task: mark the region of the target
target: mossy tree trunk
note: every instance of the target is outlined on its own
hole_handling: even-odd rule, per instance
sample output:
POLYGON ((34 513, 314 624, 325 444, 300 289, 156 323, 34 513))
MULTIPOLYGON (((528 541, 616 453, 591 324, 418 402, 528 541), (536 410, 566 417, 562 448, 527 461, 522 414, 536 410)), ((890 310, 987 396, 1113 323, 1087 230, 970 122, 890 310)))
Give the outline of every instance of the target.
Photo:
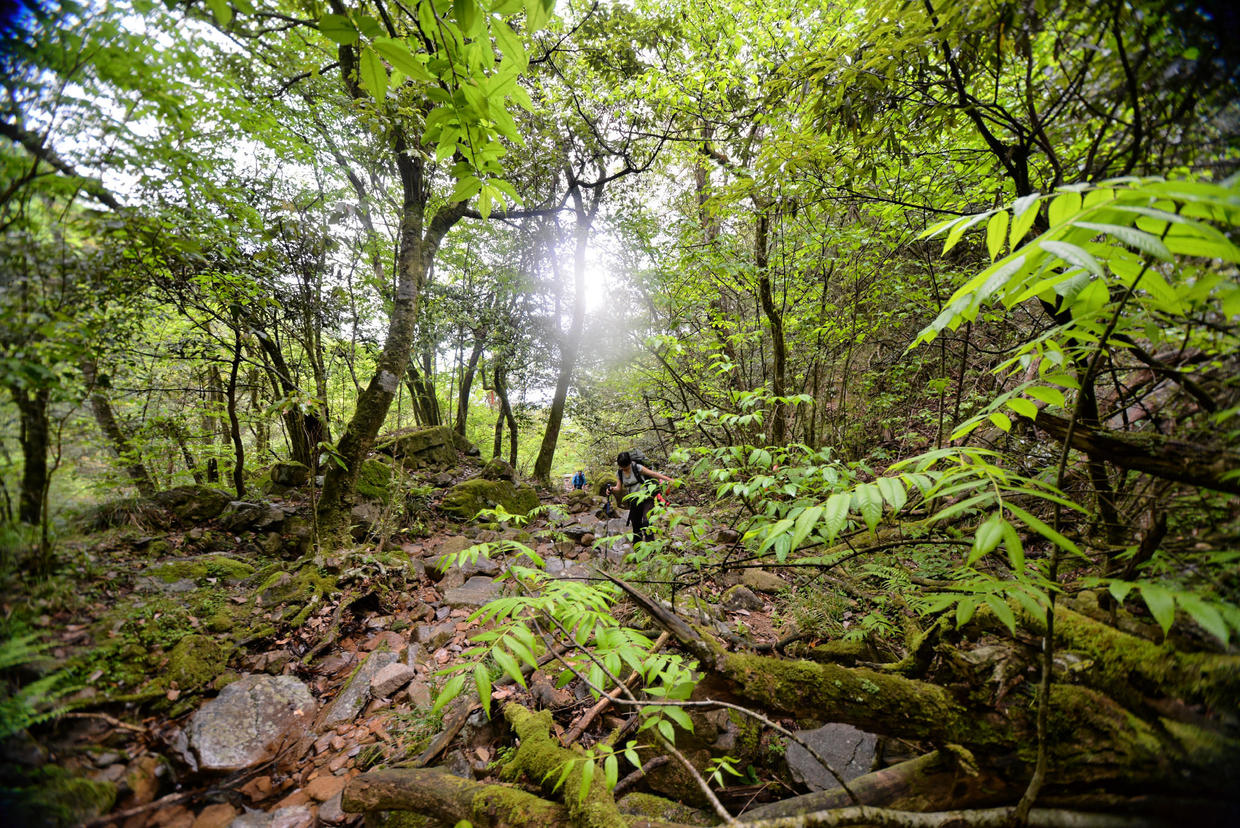
POLYGON ((23 461, 23 469, 19 497, 18 518, 23 524, 38 525, 42 513, 43 495, 48 477, 48 455, 50 436, 50 424, 48 414, 50 391, 46 388, 30 388, 10 386, 12 397, 19 410, 20 428, 19 440, 23 461))
POLYGON ((149 498, 155 494, 156 487, 137 449, 124 432, 116 416, 106 391, 106 384, 100 379, 95 361, 85 357, 80 364, 84 380, 89 390, 92 412, 112 451, 124 465, 126 473, 141 496, 149 498))

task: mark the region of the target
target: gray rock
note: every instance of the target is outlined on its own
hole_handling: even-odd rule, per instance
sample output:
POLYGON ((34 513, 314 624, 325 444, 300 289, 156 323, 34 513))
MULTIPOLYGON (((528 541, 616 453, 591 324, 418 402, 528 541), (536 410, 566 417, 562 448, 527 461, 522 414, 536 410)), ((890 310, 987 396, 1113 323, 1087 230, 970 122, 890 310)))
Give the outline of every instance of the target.
POLYGON ((473 541, 463 536, 454 536, 447 539, 436 548, 437 554, 425 559, 426 573, 432 580, 440 580, 451 575, 455 571, 465 578, 480 574, 494 576, 500 572, 500 565, 485 555, 480 555, 473 561, 458 564, 445 570, 441 569, 441 565, 446 555, 454 555, 474 545, 473 541))
POLYGON ((276 529, 284 520, 286 515, 283 509, 270 503, 261 502, 231 501, 218 519, 221 527, 231 532, 251 531, 264 531, 276 529))
POLYGON ((415 680, 410 683, 407 688, 411 703, 417 708, 428 708, 432 706, 433 698, 429 686, 424 682, 415 680))
POLYGON ((556 556, 550 556, 545 559, 546 566, 545 570, 549 576, 561 579, 582 579, 590 577, 591 573, 588 568, 578 563, 556 556))
MULTIPOLYGON (((814 748, 846 782, 870 772, 875 759, 877 737, 846 724, 832 723, 812 731, 796 731, 796 735, 814 748)), ((789 740, 786 752, 786 760, 793 778, 805 784, 812 790, 827 790, 839 787, 836 779, 803 746, 789 740)))
POLYGON ((607 520, 605 527, 607 536, 626 534, 629 531, 627 523, 627 514, 623 517, 618 517, 607 520))
POLYGON ((389 698, 413 679, 416 674, 414 669, 400 662, 395 662, 385 666, 372 677, 370 683, 371 695, 375 698, 389 698))
POLYGON ((763 603, 752 590, 743 585, 736 585, 726 590, 721 597, 720 604, 723 608, 730 611, 741 610, 759 610, 763 608, 763 603))
POLYGON ((252 810, 247 808, 245 812, 232 820, 229 824, 228 828, 270 828, 272 821, 272 815, 258 810, 252 810))
POLYGON ((187 485, 172 488, 155 494, 152 499, 157 504, 165 508, 184 521, 206 521, 217 517, 227 506, 231 498, 226 492, 205 486, 187 485))
POLYGON ((717 542, 724 545, 730 545, 736 543, 740 538, 740 534, 737 530, 727 527, 719 529, 716 535, 717 542))
POLYGON ((373 677, 386 666, 397 661, 397 654, 386 650, 379 650, 370 654, 342 690, 323 717, 322 729, 353 721, 361 711, 370 695, 370 683, 373 677))
POLYGON ((278 809, 271 816, 270 828, 314 828, 316 821, 315 809, 308 805, 298 805, 278 809))
POLYGON ((783 579, 776 575, 761 569, 745 569, 741 577, 741 583, 756 592, 769 593, 775 593, 788 589, 788 584, 783 579))
POLYGON ((414 631, 414 642, 431 650, 435 650, 442 646, 455 635, 455 622, 448 621, 440 624, 421 624, 414 631))
POLYGON ((312 721, 317 705, 309 690, 302 682, 290 676, 248 675, 225 687, 218 697, 208 702, 195 713, 188 728, 190 743, 197 754, 202 768, 209 770, 238 770, 254 766, 272 757, 282 738, 292 732, 302 730, 312 721))
POLYGON ((382 520, 383 510, 374 503, 364 502, 353 505, 350 514, 350 524, 351 534, 354 540, 359 541, 363 540, 379 527, 382 520))
POLYGON ((492 578, 478 575, 469 578, 462 586, 447 590, 444 595, 444 602, 451 607, 479 607, 498 597, 500 591, 492 578))
POLYGON ((480 474, 484 479, 515 481, 515 472, 512 466, 501 458, 493 457, 484 467, 480 474))
POLYGON ((406 665, 417 670, 427 669, 430 660, 430 656, 426 648, 422 643, 415 640, 410 640, 406 654, 406 665))
POLYGON ((338 793, 320 805, 318 813, 319 819, 323 822, 332 825, 341 824, 347 821, 351 815, 345 813, 342 808, 342 793, 338 793))
POLYGON ((574 541, 580 543, 583 536, 594 533, 594 527, 590 527, 577 523, 564 528, 560 531, 574 541))
POLYGON ((278 462, 271 467, 270 478, 273 483, 283 486, 292 487, 298 487, 306 484, 309 480, 310 470, 306 465, 296 462, 278 462))

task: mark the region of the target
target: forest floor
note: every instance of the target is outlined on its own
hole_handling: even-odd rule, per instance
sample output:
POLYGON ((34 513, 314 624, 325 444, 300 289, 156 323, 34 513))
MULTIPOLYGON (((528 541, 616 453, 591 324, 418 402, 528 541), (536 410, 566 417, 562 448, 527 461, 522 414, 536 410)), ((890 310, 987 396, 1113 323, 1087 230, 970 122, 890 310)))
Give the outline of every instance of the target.
MULTIPOLYGON (((520 538, 547 560, 547 571, 563 578, 595 579, 598 567, 618 572, 628 542, 591 548, 593 539, 623 533, 623 521, 593 514, 603 501, 576 498, 575 514, 523 528, 493 530, 439 520, 427 537, 390 545, 364 541, 324 556, 319 567, 272 559, 257 544, 207 525, 182 525, 165 534, 129 526, 89 534, 67 546, 61 556, 71 567, 27 602, 10 594, 1 608, 7 617, 24 610, 54 642, 39 669, 71 663, 76 669, 70 712, 3 748, 11 799, 0 804, 50 825, 83 822, 91 826, 192 828, 361 824, 362 817, 342 811, 340 794, 347 780, 369 768, 421 761, 469 778, 495 782, 495 762, 509 738, 502 721, 489 722, 470 693, 435 714, 430 709, 444 669, 461 662, 479 625, 469 617, 481 603, 498 594, 511 554, 439 572, 436 556, 486 541, 520 538), (194 742, 193 722, 205 702, 244 675, 292 677, 304 685, 314 703, 296 712, 313 717, 234 769, 204 769, 205 749, 194 742), (40 791, 31 803, 12 793, 14 779, 40 791), (320 570, 335 573, 329 587, 318 581, 320 570), (534 540, 554 527, 558 540, 534 540)), ((771 573, 753 571, 739 601, 709 611, 718 631, 744 633, 754 644, 774 643, 785 623, 772 595, 787 585, 771 573)), ((553 674, 533 673, 527 687, 496 687, 495 699, 554 711, 560 733, 596 702, 579 682, 556 689, 553 674)), ((761 781, 751 772, 726 798, 736 807, 788 794, 786 782, 761 781)), ((583 743, 590 743, 622 721, 605 713, 588 728, 583 743)), ((543 500, 564 503, 568 495, 554 492, 543 500)), ((728 584, 705 584, 706 590, 720 593, 728 584)))

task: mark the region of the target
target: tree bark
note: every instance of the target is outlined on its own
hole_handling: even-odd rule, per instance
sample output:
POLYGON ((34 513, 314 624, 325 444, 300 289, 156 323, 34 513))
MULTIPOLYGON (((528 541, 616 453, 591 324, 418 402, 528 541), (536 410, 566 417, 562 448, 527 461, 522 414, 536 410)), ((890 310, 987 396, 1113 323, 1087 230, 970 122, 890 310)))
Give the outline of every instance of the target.
POLYGON ((243 354, 243 347, 241 327, 235 314, 234 323, 234 348, 227 387, 226 406, 230 436, 234 453, 233 478, 234 488, 238 499, 243 499, 245 495, 245 453, 237 409, 237 392, 239 369, 243 354))
POLYGON ((50 391, 46 388, 29 389, 10 386, 13 399, 19 410, 20 424, 19 441, 23 458, 23 471, 19 496, 18 519, 24 524, 39 525, 42 512, 43 493, 48 477, 48 454, 50 438, 50 425, 48 414, 50 391))
MULTIPOLYGON (((325 419, 315 412, 306 408, 300 402, 296 405, 289 406, 282 415, 290 446, 292 460, 304 464, 312 470, 312 474, 317 473, 318 447, 321 443, 330 442, 330 431, 325 419)), ((278 383, 278 392, 287 398, 301 397, 301 390, 296 382, 279 346, 261 331, 256 336, 261 350, 271 367, 273 375, 278 383)))
POLYGON ((486 334, 484 330, 481 334, 476 334, 470 355, 463 371, 458 394, 456 421, 454 425, 454 431, 464 437, 466 433, 466 422, 468 414, 469 398, 486 339, 486 334))
MULTIPOLYGON (((786 344, 781 313, 775 306, 769 268, 769 213, 763 208, 757 216, 754 237, 754 259, 759 281, 759 295, 761 306, 769 324, 772 347, 772 384, 773 396, 786 397, 786 344)), ((781 447, 786 442, 787 422, 787 406, 784 401, 775 402, 771 418, 771 443, 781 447)))
POLYGON ((89 390, 91 407, 97 423, 108 441, 113 452, 124 465, 127 474, 141 496, 149 498, 155 494, 156 487, 141 458, 140 452, 134 447, 121 427, 116 417, 104 388, 99 382, 97 366, 93 359, 84 358, 80 365, 86 385, 89 390))

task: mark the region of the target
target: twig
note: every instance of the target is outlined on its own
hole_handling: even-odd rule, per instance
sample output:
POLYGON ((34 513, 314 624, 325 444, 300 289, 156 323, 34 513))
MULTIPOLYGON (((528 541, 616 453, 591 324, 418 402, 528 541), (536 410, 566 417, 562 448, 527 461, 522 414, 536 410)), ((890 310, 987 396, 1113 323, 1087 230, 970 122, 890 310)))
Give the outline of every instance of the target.
MULTIPOLYGON (((561 739, 561 743, 566 746, 570 745, 579 738, 593 721, 624 692, 621 687, 617 687, 610 693, 606 694, 592 707, 581 716, 577 723, 568 730, 561 739)), ((658 652, 670 637, 667 632, 663 632, 654 644, 650 652, 652 654, 658 652)), ((640 675, 634 670, 625 681, 625 685, 632 684, 640 675)))
POLYGON ((613 790, 613 796, 619 798, 625 792, 632 787, 651 771, 666 764, 671 761, 670 756, 655 756, 619 781, 613 790))
POLYGON ((147 732, 148 728, 131 724, 120 720, 108 714, 100 712, 68 712, 61 714, 61 718, 92 718, 101 719, 116 727, 126 729, 134 732, 141 733, 147 732))

